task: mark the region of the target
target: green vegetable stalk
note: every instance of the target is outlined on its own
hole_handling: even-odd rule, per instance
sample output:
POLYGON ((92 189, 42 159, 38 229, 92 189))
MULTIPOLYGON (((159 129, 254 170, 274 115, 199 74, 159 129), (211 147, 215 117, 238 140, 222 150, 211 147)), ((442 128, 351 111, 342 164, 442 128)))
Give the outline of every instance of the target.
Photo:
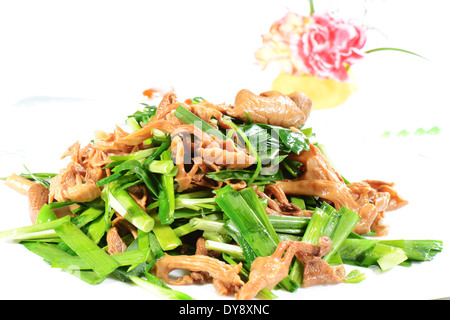
POLYGON ((115 209, 121 216, 142 231, 147 232, 151 231, 155 223, 154 219, 147 214, 135 201, 129 194, 126 190, 118 189, 117 186, 111 186, 109 195, 109 199, 111 207, 115 209))
POLYGON ((116 261, 100 248, 84 233, 72 223, 68 222, 61 225, 55 228, 55 231, 68 246, 94 271, 101 277, 105 277, 114 271, 120 264, 116 261))

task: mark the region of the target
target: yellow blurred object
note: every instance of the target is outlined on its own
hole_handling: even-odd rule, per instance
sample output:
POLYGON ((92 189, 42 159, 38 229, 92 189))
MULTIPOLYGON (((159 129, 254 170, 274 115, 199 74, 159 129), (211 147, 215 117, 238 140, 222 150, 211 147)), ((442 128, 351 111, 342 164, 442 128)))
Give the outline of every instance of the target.
POLYGON ((293 75, 289 75, 283 72, 272 82, 272 89, 278 91, 284 94, 288 94, 294 91, 301 91, 310 97, 313 102, 313 109, 327 109, 337 107, 346 101, 352 93, 354 93, 357 89, 353 74, 349 70, 349 82, 338 82, 332 79, 320 79, 316 77, 304 74, 299 76, 293 75))

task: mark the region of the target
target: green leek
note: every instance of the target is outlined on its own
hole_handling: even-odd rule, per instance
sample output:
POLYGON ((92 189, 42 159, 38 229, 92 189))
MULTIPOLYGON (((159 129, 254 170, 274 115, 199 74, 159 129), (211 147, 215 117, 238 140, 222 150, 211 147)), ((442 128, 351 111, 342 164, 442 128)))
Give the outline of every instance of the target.
POLYGON ((148 167, 149 171, 154 173, 165 174, 171 174, 173 173, 174 165, 172 161, 173 160, 153 160, 148 167))
POLYGON ((44 204, 39 211, 39 212, 36 219, 36 224, 39 224, 55 220, 57 219, 56 215, 53 211, 48 204, 44 204))
POLYGON ((117 190, 115 187, 110 188, 109 199, 111 207, 115 209, 121 216, 132 224, 137 228, 145 232, 151 231, 155 223, 154 219, 141 208, 129 194, 126 190, 117 190))
POLYGON ((211 125, 188 110, 181 105, 179 105, 174 114, 180 120, 187 124, 193 125, 202 131, 208 134, 215 136, 215 137, 225 141, 227 137, 220 131, 211 126, 211 125))
POLYGON ((175 249, 182 244, 180 239, 170 225, 162 224, 158 215, 159 214, 151 214, 152 217, 155 223, 152 231, 156 237, 160 245, 164 251, 171 250, 175 249))
POLYGON ((330 260, 338 251, 342 243, 348 236, 352 231, 360 219, 360 216, 355 212, 345 207, 342 207, 337 214, 338 218, 334 226, 329 235, 332 242, 332 246, 330 250, 323 258, 326 262, 330 262, 330 260))
POLYGON ((80 228, 88 224, 96 219, 101 215, 104 213, 104 209, 94 208, 96 207, 91 207, 82 212, 78 217, 73 218, 72 222, 80 228))
MULTIPOLYGON (((60 249, 55 245, 39 242, 33 243, 27 242, 22 244, 29 250, 37 255, 41 257, 46 261, 50 263, 56 258, 61 257, 59 258, 67 257, 69 258, 73 256, 60 249)), ((101 283, 106 277, 101 277, 96 273, 94 271, 68 270, 65 269, 65 271, 75 276, 85 282, 92 285, 101 283)))
POLYGON ((72 223, 68 222, 55 228, 55 231, 67 245, 97 273, 101 277, 106 276, 115 270, 119 265, 118 263, 99 247, 84 233, 72 223))
MULTIPOLYGON (((225 224, 229 227, 234 225, 245 242, 237 238, 237 233, 232 231, 231 236, 242 246, 248 245, 251 250, 247 248, 243 248, 247 263, 250 264, 254 261, 251 256, 253 251, 256 256, 264 257, 273 254, 278 244, 279 240, 271 224, 267 224, 267 220, 262 219, 258 213, 258 208, 251 208, 249 203, 243 198, 250 195, 245 192, 252 192, 257 193, 250 187, 244 190, 252 190, 244 192, 244 197, 241 192, 236 191, 229 186, 227 186, 218 190, 216 201, 232 224, 228 220, 225 224), (273 233, 276 236, 272 237, 273 233)), ((289 275, 279 283, 283 288, 291 292, 295 291, 299 285, 293 281, 289 275)))
MULTIPOLYGON (((161 168, 162 173, 161 178, 161 186, 159 204, 159 217, 162 224, 171 224, 174 220, 175 207, 176 207, 175 193, 174 180, 172 172, 174 167, 173 163, 171 159, 171 149, 164 151, 161 155, 161 162, 168 163, 167 164, 164 170, 161 168)), ((150 164, 150 168, 151 166, 157 161, 154 161, 150 164)))
POLYGON ((212 231, 214 231, 222 234, 226 234, 228 233, 224 226, 224 225, 223 221, 216 221, 208 219, 202 218, 191 218, 189 222, 190 227, 195 230, 212 231))
POLYGON ((247 203, 238 191, 226 187, 222 188, 216 199, 217 203, 223 211, 233 222, 243 237, 258 256, 269 256, 274 252, 278 244, 271 236, 271 235, 259 218, 247 203))
POLYGON ((205 248, 212 250, 218 251, 226 254, 234 258, 242 261, 245 260, 244 254, 242 249, 240 246, 231 244, 223 243, 215 241, 210 240, 206 240, 205 243, 205 248))
POLYGON ((38 233, 44 231, 48 231, 68 222, 70 222, 70 216, 66 216, 61 218, 47 222, 29 226, 21 227, 13 229, 0 232, 0 239, 4 238, 13 240, 19 238, 20 236, 27 235, 34 233, 38 233))
MULTIPOLYGON (((128 251, 121 253, 111 254, 110 256, 117 262, 119 266, 123 266, 137 264, 146 262, 150 252, 148 248, 146 249, 141 249, 128 251)), ((62 256, 53 258, 52 267, 55 268, 69 269, 80 270, 87 270, 92 269, 90 265, 84 260, 78 256, 62 256)))
POLYGON ((151 293, 156 294, 163 298, 167 299, 178 300, 193 300, 193 298, 188 295, 183 293, 179 291, 174 290, 167 286, 162 280, 155 276, 148 274, 147 276, 147 280, 141 278, 136 276, 131 276, 129 277, 132 282, 138 286, 151 293))

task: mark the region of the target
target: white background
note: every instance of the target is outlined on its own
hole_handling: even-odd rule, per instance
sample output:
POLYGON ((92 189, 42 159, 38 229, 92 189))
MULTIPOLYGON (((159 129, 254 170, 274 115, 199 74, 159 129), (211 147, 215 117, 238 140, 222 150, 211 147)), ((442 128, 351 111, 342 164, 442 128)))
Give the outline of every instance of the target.
MULTIPOLYGON (((270 24, 291 10, 304 15, 308 13, 307 1, 8 1, 1 0, 0 9, 0 176, 23 172, 23 164, 35 172, 56 172, 65 165, 58 159, 66 148, 77 140, 88 142, 96 129, 110 131, 139 107, 138 103, 143 101, 142 91, 152 87, 167 89, 173 86, 181 100, 199 95, 215 103, 233 103, 236 92, 245 87, 257 93, 267 91, 278 72, 276 65, 264 70, 255 64, 254 53, 261 45, 261 35, 269 30, 270 24)), ((349 180, 380 179, 396 182, 398 191, 411 202, 402 210, 386 214, 391 227, 390 238, 422 239, 440 239, 447 243, 449 218, 448 199, 449 90, 448 36, 450 28, 447 18, 448 6, 446 1, 345 1, 316 2, 316 12, 331 11, 341 17, 362 21, 369 28, 367 49, 390 46, 406 49, 424 55, 428 60, 392 51, 372 53, 353 68, 359 90, 343 105, 334 109, 313 111, 309 123, 327 148, 340 172, 349 180), (435 126, 441 128, 438 135, 396 137, 400 130, 413 132, 419 128, 429 129, 435 126), (394 133, 390 138, 381 138, 385 130, 394 133)), ((0 266, 0 299, 49 298, 151 299, 155 297, 136 288, 109 280, 98 286, 89 286, 67 274, 54 270, 20 246, 1 242, 0 266)), ((382 274, 373 270, 366 270, 367 280, 360 284, 310 288, 291 294, 276 293, 287 299, 347 298, 352 299, 429 299, 450 296, 450 286, 448 273, 449 255, 445 249, 434 261, 407 268, 399 267, 382 274)), ((29 224, 26 199, 0 185, 0 231, 29 224)), ((181 288, 198 298, 217 298, 213 287, 181 288)))

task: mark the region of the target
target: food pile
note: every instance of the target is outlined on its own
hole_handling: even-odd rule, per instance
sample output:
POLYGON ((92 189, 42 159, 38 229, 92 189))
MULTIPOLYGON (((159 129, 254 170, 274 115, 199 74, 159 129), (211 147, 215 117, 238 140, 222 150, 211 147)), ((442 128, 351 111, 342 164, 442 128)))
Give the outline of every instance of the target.
POLYGON ((315 140, 315 133, 305 125, 310 114, 312 101, 300 91, 285 95, 272 90, 257 95, 245 89, 238 92, 233 104, 215 104, 199 97, 180 102, 174 92, 165 93, 158 105, 143 104, 144 108, 127 117, 126 122, 130 131, 117 126, 112 133, 97 131, 92 141, 84 147, 78 141, 71 145, 62 156, 70 159, 68 165, 57 173, 30 173, 9 176, 4 183, 29 197, 31 225, 0 232, 0 237, 16 240, 55 268, 62 269, 91 284, 99 284, 107 278, 114 278, 146 288, 167 298, 186 299, 192 298, 172 287, 181 285, 212 283, 220 295, 234 295, 237 299, 276 298, 273 288, 293 292, 300 287, 363 281, 365 276, 358 269, 346 274, 345 265, 365 267, 375 266, 385 271, 395 266, 430 260, 442 249, 442 242, 435 240, 382 240, 389 230, 385 221, 385 212, 401 208, 408 203, 396 191, 393 184, 376 180, 350 182, 333 168, 323 146, 315 140), (180 269, 188 272, 175 280, 170 272, 180 269))

